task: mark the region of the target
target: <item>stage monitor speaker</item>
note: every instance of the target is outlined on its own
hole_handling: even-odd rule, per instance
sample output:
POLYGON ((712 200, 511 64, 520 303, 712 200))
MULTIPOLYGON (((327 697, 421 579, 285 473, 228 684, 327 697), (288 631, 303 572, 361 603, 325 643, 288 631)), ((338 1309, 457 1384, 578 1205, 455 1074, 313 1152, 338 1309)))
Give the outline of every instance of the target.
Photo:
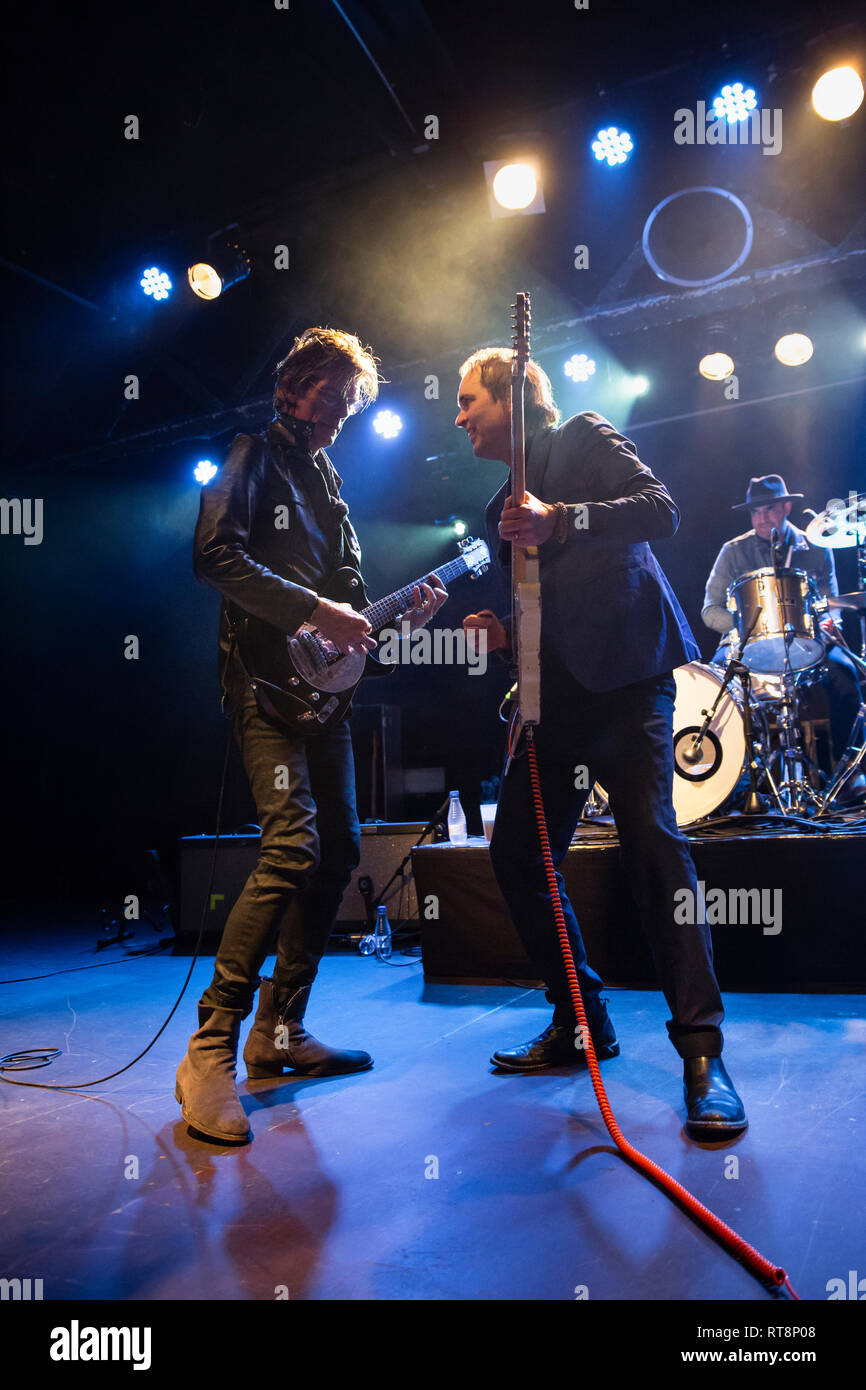
MULTIPOLYGON (((424 829, 424 822, 362 824, 361 828, 361 862, 343 896, 334 933, 348 935, 366 931, 366 903, 359 884, 365 877, 371 880, 373 894, 378 896, 424 829)), ((245 833, 220 836, 213 883, 207 907, 201 949, 204 954, 215 954, 227 917, 257 862, 260 844, 260 834, 245 833)), ((214 837, 203 835, 180 838, 181 883, 179 924, 174 954, 191 954, 198 936, 212 864, 214 837)), ((410 860, 383 899, 392 929, 407 919, 418 919, 418 907, 410 860)))

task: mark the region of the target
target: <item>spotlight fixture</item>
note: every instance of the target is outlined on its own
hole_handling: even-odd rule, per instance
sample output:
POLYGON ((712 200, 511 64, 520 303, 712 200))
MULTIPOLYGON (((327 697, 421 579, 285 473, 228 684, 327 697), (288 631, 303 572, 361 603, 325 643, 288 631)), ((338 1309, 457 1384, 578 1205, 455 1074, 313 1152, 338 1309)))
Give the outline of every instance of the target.
POLYGON ((613 167, 625 163, 630 156, 634 148, 632 137, 628 132, 620 131, 616 126, 611 126, 598 131, 595 139, 592 143, 592 151, 599 162, 606 161, 609 167, 613 167))
POLYGON ((222 233, 216 233, 208 239, 207 259, 190 265, 187 272, 189 284, 196 296, 207 301, 212 301, 234 285, 249 276, 251 268, 250 258, 236 241, 226 240, 221 243, 217 240, 222 233))
POLYGON ((596 372, 596 362, 585 354, 575 354, 565 362, 564 368, 565 375, 575 382, 585 382, 596 372))
POLYGON ((465 536, 467 529, 467 525, 461 518, 455 518, 452 523, 452 529, 455 535, 459 538, 465 536))
POLYGON ((484 171, 489 193, 491 216, 503 217, 541 213, 546 211, 542 186, 540 166, 536 160, 530 158, 515 160, 496 160, 484 162, 484 171))
POLYGON ((699 373, 706 379, 712 381, 723 381, 730 377, 734 371, 735 367, 732 351, 735 345, 733 332, 724 323, 710 323, 700 332, 703 339, 703 354, 698 365, 699 373))
POLYGON ((196 481, 203 485, 209 483, 218 471, 217 467, 209 460, 201 460, 196 465, 193 471, 196 481))
POLYGON ((390 410, 380 410, 374 418, 373 425, 376 432, 385 439, 394 439, 402 429, 402 421, 400 417, 390 410))
POLYGON ((144 271, 139 283, 145 294, 157 301, 167 299, 172 289, 172 283, 170 278, 166 273, 159 270, 155 265, 144 271))
POLYGON ((864 87, 860 75, 849 64, 826 71, 816 82, 811 93, 813 107, 817 114, 827 121, 841 121, 852 115, 862 104, 864 97, 864 87))
POLYGON ((627 394, 637 396, 645 394, 649 389, 649 381, 645 376, 641 375, 625 376, 623 382, 623 388, 627 394))
POLYGON ((809 336, 799 332, 793 332, 782 335, 776 342, 774 348, 774 354, 779 362, 787 366, 799 366, 804 364, 813 356, 814 346, 809 336))
POLYGON ((724 381, 732 375, 734 370, 734 361, 726 352, 713 352, 702 357, 699 363, 699 371, 702 376, 711 381, 724 381))
POLYGON ((745 88, 742 82, 722 86, 721 93, 713 99, 713 106, 717 119, 726 117, 729 124, 734 124, 747 118, 749 112, 755 108, 757 104, 756 94, 754 88, 745 88))

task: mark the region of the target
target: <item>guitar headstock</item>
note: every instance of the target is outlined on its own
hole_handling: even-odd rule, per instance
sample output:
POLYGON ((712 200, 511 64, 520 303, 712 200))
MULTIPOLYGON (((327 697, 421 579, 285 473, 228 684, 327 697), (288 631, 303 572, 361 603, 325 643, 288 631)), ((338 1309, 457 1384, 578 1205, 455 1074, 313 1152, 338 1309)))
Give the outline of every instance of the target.
POLYGON ((490 567, 490 556, 488 547, 485 542, 469 537, 457 542, 464 561, 474 578, 485 572, 490 567))
POLYGON ((512 310, 513 329, 512 334, 512 376, 517 377, 524 376, 530 355, 530 336, 531 314, 530 293, 525 291, 517 292, 512 310))

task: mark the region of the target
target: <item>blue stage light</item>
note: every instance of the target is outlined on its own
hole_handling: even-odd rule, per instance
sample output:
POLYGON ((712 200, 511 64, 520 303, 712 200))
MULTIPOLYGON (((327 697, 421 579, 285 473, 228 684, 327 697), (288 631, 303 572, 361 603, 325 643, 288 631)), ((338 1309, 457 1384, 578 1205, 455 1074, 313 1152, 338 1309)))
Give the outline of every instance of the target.
POLYGON ((576 382, 585 382, 596 372, 596 363, 585 354, 575 354, 565 363, 564 370, 566 375, 576 382))
POLYGON ((172 283, 168 275, 154 266, 147 269, 143 272, 140 284, 146 295, 152 296, 154 300, 162 300, 168 298, 172 287, 172 283))
POLYGON ((402 429, 402 421, 399 416, 389 410, 380 410, 373 420, 374 430, 385 439, 394 439, 402 429))
POLYGON ((592 149, 596 159, 600 161, 606 160, 609 166, 614 166, 625 162, 634 148, 632 138, 627 132, 621 132, 616 127, 612 126, 598 131, 596 138, 592 144, 592 149))
POLYGON ((729 124, 738 122, 748 117, 748 112, 756 107, 757 101, 754 89, 750 88, 745 89, 742 83, 738 82, 733 84, 726 84, 721 90, 721 94, 713 99, 713 107, 717 118, 726 117, 729 124))
POLYGON ((196 465, 194 469, 194 477, 200 484, 205 485, 211 481, 218 471, 217 467, 209 460, 201 460, 196 465))

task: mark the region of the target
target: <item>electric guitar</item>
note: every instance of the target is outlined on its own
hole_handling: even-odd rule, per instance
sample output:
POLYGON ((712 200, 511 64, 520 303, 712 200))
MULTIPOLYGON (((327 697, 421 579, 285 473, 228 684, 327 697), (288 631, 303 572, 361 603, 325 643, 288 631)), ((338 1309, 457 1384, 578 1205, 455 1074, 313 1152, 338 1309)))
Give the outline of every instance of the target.
MULTIPOLYGON (((515 751, 523 727, 540 723, 540 668, 541 596, 538 551, 536 546, 522 547, 511 541, 512 653, 517 676, 515 707, 509 732, 509 750, 515 751)), ((513 310, 511 397, 511 493, 513 505, 522 505, 526 495, 525 468, 524 389, 527 362, 530 356, 530 297, 528 292, 518 292, 513 310)))
MULTIPOLYGON (((240 658, 259 706, 265 714, 287 726, 293 732, 309 736, 322 733, 344 717, 359 682, 364 675, 381 674, 383 669, 371 653, 341 653, 311 622, 306 622, 292 635, 246 613, 234 628, 240 658)), ((423 583, 427 575, 369 605, 361 575, 352 565, 338 569, 322 591, 322 596, 336 602, 348 603, 367 619, 375 636, 412 606, 414 588, 423 583)), ((488 568, 491 559, 485 542, 468 537, 458 543, 461 555, 432 571, 444 585, 468 572, 474 579, 488 568)))

